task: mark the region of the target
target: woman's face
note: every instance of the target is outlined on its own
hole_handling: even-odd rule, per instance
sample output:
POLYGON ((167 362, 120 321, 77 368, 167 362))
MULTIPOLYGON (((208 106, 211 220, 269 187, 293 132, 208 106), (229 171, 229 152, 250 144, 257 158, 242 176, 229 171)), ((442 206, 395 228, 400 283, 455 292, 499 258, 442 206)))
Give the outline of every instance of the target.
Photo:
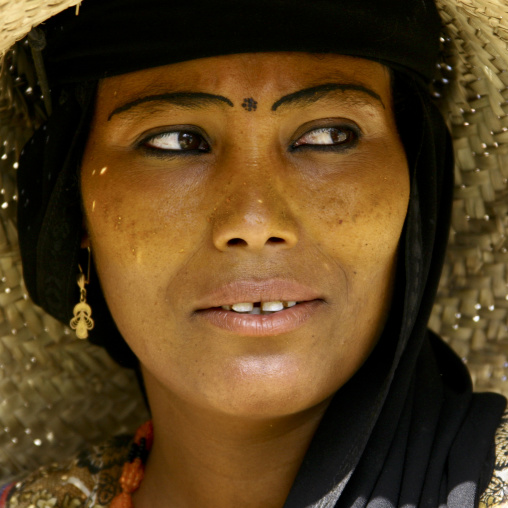
POLYGON ((269 53, 225 56, 191 61, 106 79, 99 86, 96 109, 82 167, 82 192, 88 235, 104 294, 120 332, 139 358, 152 391, 196 407, 239 416, 282 416, 312 408, 327 399, 357 371, 373 348, 381 332, 390 305, 398 242, 405 218, 409 194, 409 178, 404 150, 397 132, 392 105, 390 77, 386 67, 370 61, 334 55, 319 56, 301 53, 269 53))

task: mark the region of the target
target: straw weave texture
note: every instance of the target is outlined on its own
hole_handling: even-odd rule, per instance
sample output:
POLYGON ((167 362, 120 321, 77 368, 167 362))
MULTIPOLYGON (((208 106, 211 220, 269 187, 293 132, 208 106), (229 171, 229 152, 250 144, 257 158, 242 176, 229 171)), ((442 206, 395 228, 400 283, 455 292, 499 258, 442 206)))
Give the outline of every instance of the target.
MULTIPOLYGON (((87 442, 99 443, 109 435, 133 431, 148 415, 133 372, 116 365, 103 349, 76 339, 74 333, 29 301, 22 278, 20 257, 17 243, 15 175, 19 153, 23 145, 46 117, 28 45, 20 42, 15 49, 6 54, 0 67, 0 483, 22 471, 32 470, 41 464, 60 460, 74 453, 87 442)), ((76 0, 44 2, 0 0, 0 53, 26 34, 32 25, 65 8, 76 4, 76 0)))
POLYGON ((4 53, 14 42, 23 38, 32 27, 41 23, 50 17, 67 8, 81 3, 81 0, 0 0, 0 55, 4 53))
MULTIPOLYGON (((456 183, 452 228, 446 263, 430 325, 449 342, 469 366, 477 389, 496 390, 508 395, 508 243, 506 237, 508 230, 508 3, 504 0, 436 0, 444 22, 442 42, 443 59, 438 70, 434 87, 436 99, 450 127, 456 151, 456 183)), ((147 416, 133 375, 115 365, 103 350, 79 341, 63 326, 48 316, 28 299, 22 281, 15 220, 16 199, 15 172, 20 148, 45 117, 37 82, 26 44, 18 43, 15 50, 7 52, 0 69, 0 479, 34 467, 38 464, 69 455, 85 442, 98 442, 106 435, 134 429, 147 416)), ((78 1, 0 0, 0 54, 29 31, 31 27, 66 7, 76 5, 78 1)))
POLYGON ((461 0, 438 0, 445 27, 443 38, 443 58, 436 90, 440 90, 438 101, 451 129, 456 155, 455 184, 455 197, 448 255, 430 325, 447 340, 468 364, 477 390, 489 389, 508 394, 507 372, 508 342, 508 275, 507 271, 508 255, 508 184, 508 3, 504 0, 495 1, 461 0))

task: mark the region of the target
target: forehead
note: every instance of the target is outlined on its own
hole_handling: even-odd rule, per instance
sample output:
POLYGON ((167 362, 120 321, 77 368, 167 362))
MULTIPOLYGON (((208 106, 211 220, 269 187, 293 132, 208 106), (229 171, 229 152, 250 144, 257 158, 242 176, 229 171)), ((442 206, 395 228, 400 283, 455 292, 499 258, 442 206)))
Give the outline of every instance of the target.
POLYGON ((196 91, 222 93, 276 97, 286 93, 326 83, 339 83, 366 86, 387 100, 391 94, 389 69, 379 63, 364 59, 332 54, 289 53, 256 53, 221 56, 188 61, 131 73, 102 80, 99 87, 99 100, 105 100, 113 108, 128 100, 133 100, 140 96, 175 91, 196 91))

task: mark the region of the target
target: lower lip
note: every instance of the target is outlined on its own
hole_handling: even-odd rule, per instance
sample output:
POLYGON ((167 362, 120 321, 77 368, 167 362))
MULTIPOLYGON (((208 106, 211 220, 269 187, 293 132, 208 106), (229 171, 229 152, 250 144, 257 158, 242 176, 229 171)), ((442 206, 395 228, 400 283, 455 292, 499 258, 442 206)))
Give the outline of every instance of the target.
POLYGON ((280 335, 281 334, 290 332, 298 328, 307 322, 319 309, 323 305, 323 300, 313 300, 311 301, 303 302, 291 307, 272 314, 259 315, 249 314, 243 314, 225 310, 221 308, 213 308, 204 310, 200 310, 197 314, 215 326, 245 336, 255 336, 259 337, 280 335))

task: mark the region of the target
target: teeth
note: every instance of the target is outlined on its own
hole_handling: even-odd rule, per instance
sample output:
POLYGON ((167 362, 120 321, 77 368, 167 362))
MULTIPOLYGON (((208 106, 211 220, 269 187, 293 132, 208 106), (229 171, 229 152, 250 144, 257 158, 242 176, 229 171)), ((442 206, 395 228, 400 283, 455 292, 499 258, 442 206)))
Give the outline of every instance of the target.
POLYGON ((221 309, 243 313, 247 313, 259 315, 262 311, 264 313, 273 312, 277 312, 282 310, 285 308, 289 308, 294 306, 298 303, 295 301, 273 301, 271 302, 254 303, 246 302, 242 303, 238 303, 231 305, 223 305, 221 309))
POLYGON ((253 303, 237 303, 232 305, 232 310, 238 312, 248 312, 252 311, 254 306, 253 303))
POLYGON ((284 306, 282 301, 274 301, 272 302, 262 302, 261 305, 261 310, 267 312, 265 311, 269 311, 273 312, 283 310, 284 306))

